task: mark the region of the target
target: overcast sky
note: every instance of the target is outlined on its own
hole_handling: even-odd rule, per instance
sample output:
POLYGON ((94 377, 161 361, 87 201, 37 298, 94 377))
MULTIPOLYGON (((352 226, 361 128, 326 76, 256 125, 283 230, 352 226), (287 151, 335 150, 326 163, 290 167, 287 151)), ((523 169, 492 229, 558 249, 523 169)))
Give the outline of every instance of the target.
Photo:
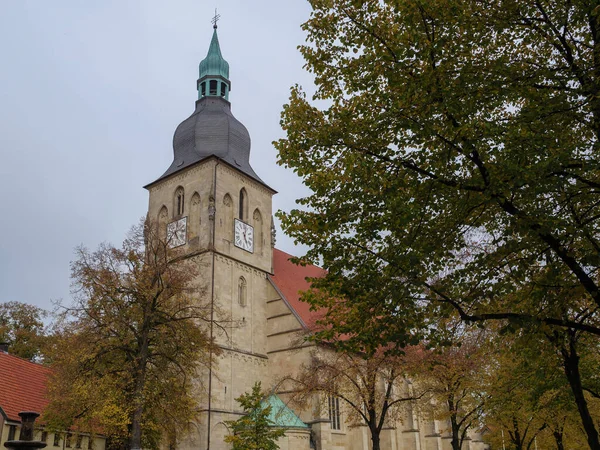
MULTIPOLYGON (((295 199, 306 193, 299 180, 291 171, 276 165, 276 151, 270 143, 283 135, 278 122, 291 85, 298 83, 311 90, 312 78, 302 67, 304 62, 296 48, 306 38, 300 27, 311 12, 305 0, 118 0, 84 1, 0 0, 0 62, 0 199, 3 209, 0 221, 0 302, 16 300, 51 309, 53 300, 70 300, 70 265, 75 247, 82 244, 92 249, 104 240, 119 245, 128 229, 147 213, 148 192, 141 187, 159 177, 172 162, 172 137, 176 126, 193 112, 199 63, 206 55, 212 34, 211 20, 216 6, 221 17, 218 30, 222 53, 230 65, 232 113, 248 128, 252 139, 251 166, 264 181, 279 192, 274 199, 274 210, 293 208, 295 199)), ((278 229, 277 247, 295 254, 301 252, 278 229)))

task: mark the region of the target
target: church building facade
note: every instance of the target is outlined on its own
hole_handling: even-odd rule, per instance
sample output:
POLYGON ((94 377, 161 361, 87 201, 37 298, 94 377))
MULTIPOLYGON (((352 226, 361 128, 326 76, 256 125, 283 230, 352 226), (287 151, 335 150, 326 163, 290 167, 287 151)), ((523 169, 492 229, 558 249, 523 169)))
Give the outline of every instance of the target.
MULTIPOLYGON (((189 435, 179 438, 176 448, 221 450, 230 448, 223 439, 229 433, 225 421, 239 419, 241 410, 235 399, 252 388, 256 381, 261 381, 263 388, 270 389, 281 379, 298 371, 302 363, 308 362, 314 346, 301 342, 297 337, 307 330, 312 316, 307 305, 299 301, 299 292, 309 287, 305 277, 322 276, 323 270, 313 266, 298 267, 288 260, 291 256, 274 248, 275 243, 272 218, 272 198, 276 191, 267 185, 250 166, 250 137, 248 131, 231 113, 229 67, 222 55, 215 25, 208 53, 199 66, 198 95, 194 112, 177 127, 173 140, 174 160, 164 174, 146 187, 149 192, 148 218, 156 222, 172 247, 176 247, 202 265, 202 278, 213 306, 215 321, 223 320, 224 326, 211 328, 211 333, 221 351, 214 366, 198 375, 208 392, 200 401, 201 412, 198 422, 190 425, 189 435)), ((286 436, 279 441, 280 448, 292 450, 367 450, 371 444, 367 427, 347 427, 343 421, 343 405, 332 413, 331 408, 312 408, 306 411, 295 411, 296 416, 288 422, 286 436)), ((412 412, 411 417, 394 424, 383 432, 382 449, 443 450, 450 448, 450 442, 439 423, 425 423, 412 412)), ((473 450, 485 449, 485 445, 474 436, 464 447, 473 450)), ((283 393, 274 404, 286 403, 283 393)))

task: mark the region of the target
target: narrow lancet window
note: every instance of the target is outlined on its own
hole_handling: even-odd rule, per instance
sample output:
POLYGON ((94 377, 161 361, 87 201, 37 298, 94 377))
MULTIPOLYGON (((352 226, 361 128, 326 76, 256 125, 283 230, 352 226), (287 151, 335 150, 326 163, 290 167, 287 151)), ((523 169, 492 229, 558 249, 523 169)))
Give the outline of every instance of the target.
POLYGON ((175 192, 175 202, 174 209, 177 216, 180 216, 184 214, 184 189, 180 186, 175 192))
POLYGON ((246 209, 247 197, 245 189, 242 188, 240 191, 239 198, 239 220, 244 221, 246 217, 245 213, 246 209))
POLYGON ((238 301, 241 306, 246 306, 247 304, 247 285, 246 281, 243 276, 239 278, 238 287, 238 301))
POLYGON ((341 421, 340 406, 339 397, 330 395, 328 399, 329 407, 329 417, 332 430, 341 430, 341 421))

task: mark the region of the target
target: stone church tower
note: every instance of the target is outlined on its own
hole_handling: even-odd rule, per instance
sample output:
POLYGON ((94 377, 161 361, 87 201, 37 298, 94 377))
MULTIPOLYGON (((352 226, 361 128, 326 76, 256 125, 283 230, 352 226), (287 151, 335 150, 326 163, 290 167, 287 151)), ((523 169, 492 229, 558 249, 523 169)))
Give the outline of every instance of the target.
POLYGON ((266 379, 267 374, 266 301, 268 285, 267 275, 272 272, 272 197, 275 191, 265 184, 253 170, 249 162, 251 142, 247 128, 233 116, 229 99, 231 88, 228 62, 222 57, 215 25, 207 57, 199 64, 198 95, 194 112, 177 127, 173 140, 174 160, 164 174, 145 187, 149 190, 149 218, 156 221, 172 247, 180 247, 185 253, 199 261, 203 278, 214 309, 214 320, 226 320, 225 330, 213 325, 211 332, 222 352, 216 365, 200 377, 208 390, 201 405, 202 413, 188 440, 178 444, 178 448, 209 448, 214 450, 226 448, 222 438, 228 433, 223 421, 239 419, 239 408, 234 399, 250 390, 256 380, 266 379))

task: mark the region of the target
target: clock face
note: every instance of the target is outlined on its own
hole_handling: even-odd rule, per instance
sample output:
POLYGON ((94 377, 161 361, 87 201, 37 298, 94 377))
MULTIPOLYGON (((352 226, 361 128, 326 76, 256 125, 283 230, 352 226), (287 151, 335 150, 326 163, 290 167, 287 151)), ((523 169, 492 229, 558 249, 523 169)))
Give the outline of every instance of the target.
POLYGON ((177 247, 186 244, 187 240, 187 216, 180 219, 167 224, 167 243, 170 248, 177 247))
POLYGON ((234 245, 245 250, 249 252, 253 252, 253 227, 235 218, 234 225, 234 245))

